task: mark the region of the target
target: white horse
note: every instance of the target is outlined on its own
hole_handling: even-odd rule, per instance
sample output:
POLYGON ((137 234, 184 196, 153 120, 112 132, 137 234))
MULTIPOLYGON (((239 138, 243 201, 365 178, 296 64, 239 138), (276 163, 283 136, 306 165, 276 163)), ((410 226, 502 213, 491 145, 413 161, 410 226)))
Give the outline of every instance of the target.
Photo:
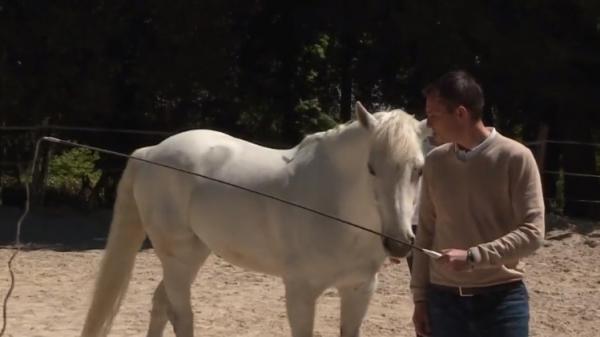
MULTIPOLYGON (((316 299, 328 287, 337 287, 341 300, 341 337, 357 337, 376 283, 376 275, 387 255, 406 256, 410 247, 280 202, 199 177, 130 159, 120 181, 107 245, 92 301, 82 333, 83 337, 106 336, 126 290, 134 264, 135 256, 147 234, 163 267, 163 278, 154 293, 148 337, 160 337, 169 320, 177 337, 193 337, 193 316, 190 298, 190 287, 199 269, 211 252, 236 265, 252 270, 279 276, 284 281, 287 313, 293 337, 312 337, 316 299)), ((419 173, 424 161, 420 145, 427 131, 426 126, 401 110, 371 114, 357 102, 356 121, 308 136, 295 148, 284 150, 269 149, 215 131, 197 130, 174 135, 157 145, 136 150, 134 156, 195 172, 294 202, 366 227, 407 242, 412 242, 414 237, 410 225, 419 173)))

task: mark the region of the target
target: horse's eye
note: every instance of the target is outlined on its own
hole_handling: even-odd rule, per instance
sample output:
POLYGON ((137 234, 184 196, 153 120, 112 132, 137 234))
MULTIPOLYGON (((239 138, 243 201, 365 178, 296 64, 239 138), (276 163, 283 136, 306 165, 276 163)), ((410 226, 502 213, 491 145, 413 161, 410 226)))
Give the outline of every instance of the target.
POLYGON ((370 163, 369 162, 367 166, 368 168, 369 174, 372 176, 376 176, 376 172, 375 171, 370 163))
POLYGON ((414 182, 415 181, 419 179, 422 175, 423 171, 422 172, 422 168, 417 168, 416 166, 413 170, 413 174, 412 178, 414 182))

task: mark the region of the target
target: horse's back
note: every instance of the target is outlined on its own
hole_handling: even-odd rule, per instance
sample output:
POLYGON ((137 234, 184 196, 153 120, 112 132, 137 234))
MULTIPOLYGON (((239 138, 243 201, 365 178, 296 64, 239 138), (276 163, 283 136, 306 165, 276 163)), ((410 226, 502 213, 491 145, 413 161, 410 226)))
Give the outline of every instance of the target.
MULTIPOLYGON (((186 171, 192 174, 187 174, 156 165, 144 165, 142 170, 136 175, 139 182, 139 195, 152 196, 157 202, 166 198, 192 198, 194 194, 201 194, 205 199, 209 197, 216 202, 227 201, 220 198, 231 198, 242 194, 245 199, 249 199, 247 193, 222 183, 215 182, 214 179, 251 189, 257 189, 267 193, 273 192, 274 186, 281 186, 281 179, 285 179, 286 159, 286 151, 267 148, 218 132, 209 130, 194 130, 181 133, 168 138, 157 145, 137 150, 136 153, 142 152, 144 159, 186 171)), ((180 200, 187 204, 190 200, 180 200)))
POLYGON ((255 181, 271 172, 283 169, 287 163, 290 151, 272 149, 239 139, 220 132, 209 130, 194 130, 181 133, 168 138, 151 149, 148 154, 148 159, 172 165, 182 169, 208 175, 215 178, 228 179, 242 183, 245 176, 249 182, 255 181))

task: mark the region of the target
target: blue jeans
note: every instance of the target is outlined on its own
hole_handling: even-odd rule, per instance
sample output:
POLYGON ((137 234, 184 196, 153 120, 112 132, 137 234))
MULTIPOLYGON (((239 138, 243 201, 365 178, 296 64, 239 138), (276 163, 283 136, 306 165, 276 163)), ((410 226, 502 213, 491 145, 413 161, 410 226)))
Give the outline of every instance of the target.
POLYGON ((527 288, 520 282, 516 286, 509 289, 466 297, 433 287, 428 290, 428 306, 431 332, 431 337, 527 337, 529 332, 529 305, 527 288))

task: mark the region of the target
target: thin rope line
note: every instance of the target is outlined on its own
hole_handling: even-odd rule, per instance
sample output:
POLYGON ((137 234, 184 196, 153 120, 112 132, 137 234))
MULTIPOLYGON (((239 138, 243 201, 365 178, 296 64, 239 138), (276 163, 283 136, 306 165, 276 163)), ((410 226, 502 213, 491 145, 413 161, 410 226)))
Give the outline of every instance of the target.
POLYGON ((8 301, 11 295, 14 288, 15 283, 15 279, 14 274, 12 268, 12 263, 16 256, 19 251, 17 248, 12 254, 8 262, 8 266, 10 277, 10 285, 8 291, 5 296, 3 303, 3 321, 2 328, 0 332, 0 337, 4 335, 6 328, 7 324, 8 306, 8 301))
MULTIPOLYGON (((15 237, 15 249, 8 262, 8 268, 10 276, 10 286, 4 298, 2 307, 3 313, 2 315, 3 319, 2 328, 0 331, 0 337, 2 337, 5 333, 8 320, 8 301, 11 296, 16 283, 16 279, 12 268, 12 264, 20 250, 22 245, 20 239, 22 224, 30 209, 30 193, 29 180, 25 180, 25 184, 26 196, 25 209, 18 221, 15 237)), ((33 173, 36 168, 39 150, 42 139, 39 139, 36 143, 36 145, 30 174, 28 179, 33 179, 33 173)))
POLYGON ((179 172, 196 176, 215 182, 239 189, 270 199, 319 215, 371 233, 410 247, 426 254, 431 254, 431 251, 414 245, 410 243, 400 240, 390 236, 356 224, 351 222, 328 214, 272 195, 258 191, 242 186, 238 185, 219 179, 211 177, 195 172, 168 165, 118 152, 92 146, 80 144, 52 137, 42 137, 42 140, 76 147, 80 147, 117 156, 136 160, 158 166, 174 170, 179 172))

